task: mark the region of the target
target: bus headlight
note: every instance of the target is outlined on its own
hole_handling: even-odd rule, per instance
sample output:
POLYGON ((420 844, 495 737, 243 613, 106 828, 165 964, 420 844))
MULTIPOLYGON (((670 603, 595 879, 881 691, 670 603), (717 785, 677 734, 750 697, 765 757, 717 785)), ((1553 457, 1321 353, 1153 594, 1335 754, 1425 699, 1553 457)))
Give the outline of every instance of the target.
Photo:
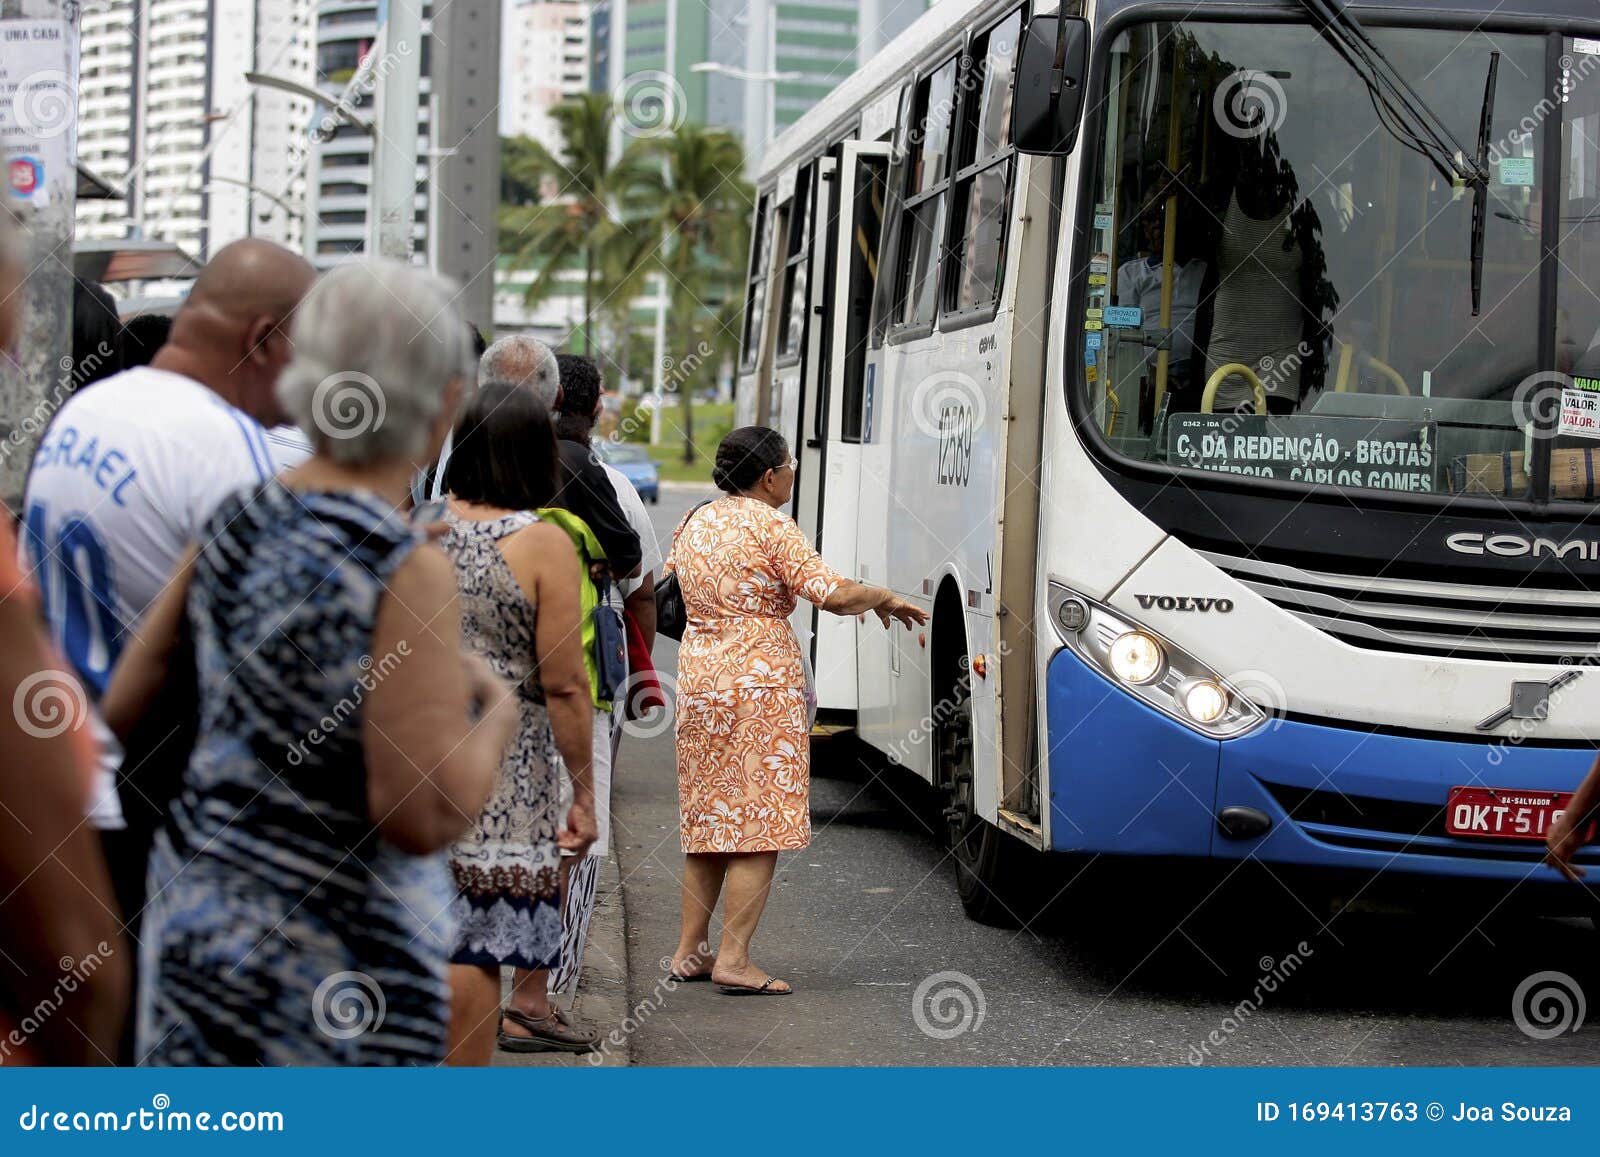
POLYGON ((1131 631, 1118 637, 1109 648, 1108 659, 1113 672, 1124 682, 1132 684, 1148 684, 1159 678, 1165 666, 1165 657, 1160 643, 1151 635, 1138 631, 1131 631))
MULTIPOLYGON (((1049 585, 1049 611, 1059 639, 1078 656, 1125 691, 1174 720, 1211 738, 1226 739, 1245 734, 1265 722, 1269 716, 1206 664, 1119 611, 1089 599, 1054 580, 1049 585), (1070 631, 1062 626, 1063 611, 1074 603, 1086 609, 1086 615, 1080 629, 1070 631)), ((1078 617, 1068 610, 1067 618, 1078 617)))
POLYGON ((1179 700, 1184 710, 1194 721, 1204 724, 1214 723, 1225 715, 1229 702, 1228 692, 1218 683, 1209 679, 1194 679, 1179 689, 1179 700))

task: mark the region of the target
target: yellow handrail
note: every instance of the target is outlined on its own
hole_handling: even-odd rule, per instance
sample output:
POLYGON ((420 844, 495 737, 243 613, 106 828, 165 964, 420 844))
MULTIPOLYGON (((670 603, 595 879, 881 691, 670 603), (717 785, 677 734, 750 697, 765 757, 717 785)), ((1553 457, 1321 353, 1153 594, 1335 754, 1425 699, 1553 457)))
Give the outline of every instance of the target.
POLYGON ((1212 413, 1215 396, 1222 382, 1231 375, 1236 373, 1245 377, 1254 389, 1257 414, 1267 413, 1266 391, 1259 377, 1251 367, 1242 363, 1232 362, 1218 367, 1210 376, 1204 389, 1201 401, 1201 413, 1212 413))
MULTIPOLYGON (((1390 365, 1371 355, 1361 354, 1362 360, 1392 384, 1396 393, 1403 396, 1411 396, 1411 392, 1402 375, 1390 365)), ((1335 388, 1335 392, 1348 392, 1351 378, 1350 369, 1355 353, 1355 346, 1349 342, 1341 342, 1335 388)))

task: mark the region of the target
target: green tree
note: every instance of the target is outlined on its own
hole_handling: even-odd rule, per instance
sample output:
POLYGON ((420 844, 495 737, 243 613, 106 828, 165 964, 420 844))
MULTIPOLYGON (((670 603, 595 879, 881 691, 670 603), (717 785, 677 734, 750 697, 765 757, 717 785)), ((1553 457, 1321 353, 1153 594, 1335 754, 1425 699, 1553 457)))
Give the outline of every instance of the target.
POLYGON ((692 410, 695 389, 714 380, 728 341, 737 333, 724 308, 731 296, 736 298, 748 247, 748 227, 754 195, 742 176, 746 159, 738 138, 725 130, 685 124, 671 134, 649 140, 645 146, 650 158, 625 205, 626 217, 653 240, 652 266, 666 277, 671 331, 683 345, 676 362, 685 465, 696 460, 692 410))
POLYGON ((562 138, 557 154, 530 138, 516 138, 503 146, 503 192, 523 199, 502 204, 498 221, 501 252, 510 255, 512 268, 535 273, 524 300, 533 308, 560 291, 562 272, 581 265, 585 351, 592 351, 591 331, 598 310, 617 317, 642 286, 649 244, 618 211, 647 172, 644 150, 634 143, 616 153, 611 147, 613 111, 609 96, 588 92, 568 99, 550 110, 562 138))

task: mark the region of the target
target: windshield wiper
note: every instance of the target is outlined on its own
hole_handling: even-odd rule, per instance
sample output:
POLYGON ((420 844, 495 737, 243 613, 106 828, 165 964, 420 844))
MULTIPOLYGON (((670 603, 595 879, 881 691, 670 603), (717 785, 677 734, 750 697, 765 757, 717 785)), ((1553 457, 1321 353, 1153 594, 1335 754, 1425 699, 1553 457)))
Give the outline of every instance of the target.
POLYGON ((1320 31, 1366 86, 1382 126, 1398 142, 1426 158, 1449 183, 1487 184, 1489 173, 1479 157, 1470 158, 1466 148, 1368 36, 1363 26, 1347 11, 1342 0, 1301 0, 1302 5, 1320 21, 1320 31))
POLYGON ((1488 154, 1492 129, 1493 110, 1500 55, 1499 51, 1491 51, 1484 96, 1480 114, 1476 164, 1479 172, 1474 184, 1470 247, 1471 313, 1475 317, 1480 314, 1488 185, 1488 154))

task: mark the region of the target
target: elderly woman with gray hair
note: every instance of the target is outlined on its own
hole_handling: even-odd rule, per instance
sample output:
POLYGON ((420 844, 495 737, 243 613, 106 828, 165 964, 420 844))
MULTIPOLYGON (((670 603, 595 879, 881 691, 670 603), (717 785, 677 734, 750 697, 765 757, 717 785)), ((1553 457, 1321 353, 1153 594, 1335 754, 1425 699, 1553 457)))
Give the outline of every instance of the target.
POLYGON ((306 463, 223 503, 121 661, 105 698, 108 717, 135 717, 159 692, 182 614, 192 627, 199 671, 201 726, 182 791, 152 852, 141 959, 138 1025, 140 1059, 155 1064, 437 1064, 445 1059, 450 996, 446 968, 453 889, 444 852, 484 806, 518 717, 507 687, 479 658, 463 653, 454 566, 405 515, 411 476, 437 454, 472 366, 471 334, 452 306, 451 286, 415 267, 367 261, 328 273, 305 298, 292 327, 294 354, 277 387, 281 402, 315 446, 306 463))

